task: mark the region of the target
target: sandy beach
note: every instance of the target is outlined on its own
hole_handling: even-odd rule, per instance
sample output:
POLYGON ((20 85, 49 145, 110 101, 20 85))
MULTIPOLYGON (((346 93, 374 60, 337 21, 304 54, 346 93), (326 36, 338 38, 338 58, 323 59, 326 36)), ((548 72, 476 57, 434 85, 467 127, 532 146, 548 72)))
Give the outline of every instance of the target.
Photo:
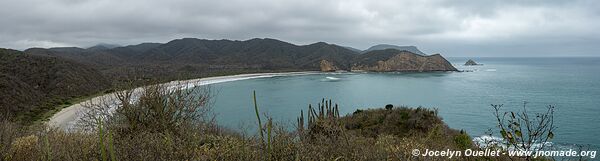
MULTIPOLYGON (((285 73, 267 73, 245 74, 211 77, 195 79, 175 81, 164 83, 169 88, 190 88, 198 86, 213 84, 218 83, 227 82, 250 79, 283 76, 293 76, 298 75, 317 74, 321 72, 287 72, 285 73), (180 86, 185 85, 187 86, 180 86)), ((116 105, 116 98, 113 93, 109 93, 104 95, 92 98, 86 101, 83 101, 65 108, 55 114, 49 119, 48 124, 53 127, 55 127, 66 130, 72 129, 76 123, 80 116, 81 111, 85 109, 83 105, 90 102, 95 103, 102 102, 107 103, 111 103, 116 105)), ((138 92, 141 91, 142 87, 137 87, 134 92, 138 92)))

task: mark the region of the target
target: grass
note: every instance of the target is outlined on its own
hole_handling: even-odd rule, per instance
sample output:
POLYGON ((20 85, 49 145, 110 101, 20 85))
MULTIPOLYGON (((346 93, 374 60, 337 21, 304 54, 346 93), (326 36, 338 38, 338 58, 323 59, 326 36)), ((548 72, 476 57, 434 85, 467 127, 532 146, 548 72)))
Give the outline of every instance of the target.
POLYGON ((36 124, 39 124, 48 121, 53 115, 57 113, 63 109, 71 106, 77 104, 84 102, 96 97, 106 94, 105 92, 102 92, 91 95, 78 97, 71 98, 64 100, 62 104, 55 105, 49 110, 44 112, 37 117, 34 118, 35 121, 32 123, 36 124))

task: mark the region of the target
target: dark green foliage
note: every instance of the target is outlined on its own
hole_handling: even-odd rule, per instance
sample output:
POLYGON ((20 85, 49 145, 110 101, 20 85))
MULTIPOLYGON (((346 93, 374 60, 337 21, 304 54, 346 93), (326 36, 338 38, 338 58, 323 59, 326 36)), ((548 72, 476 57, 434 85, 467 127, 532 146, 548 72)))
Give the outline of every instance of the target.
POLYGON ((342 118, 345 122, 345 126, 350 132, 366 136, 374 137, 380 134, 386 134, 400 136, 407 136, 416 133, 423 133, 429 131, 436 125, 443 125, 442 120, 437 115, 437 111, 420 107, 415 109, 404 107, 400 107, 389 110, 385 109, 373 109, 365 110, 362 112, 350 115, 342 118))
POLYGON ((353 114, 357 114, 363 112, 363 110, 359 109, 358 109, 354 111, 353 114))
POLYGON ((394 107, 392 104, 387 104, 385 107, 385 109, 390 110, 394 107))
POLYGON ((392 57, 397 55, 400 51, 399 51, 395 49, 387 49, 383 50, 379 50, 371 51, 367 53, 362 54, 354 58, 354 63, 355 62, 359 65, 372 65, 377 64, 378 61, 390 59, 392 57))
POLYGON ((472 142, 470 136, 466 134, 462 129, 460 132, 460 133, 454 136, 454 141, 458 148, 462 149, 463 150, 468 149, 473 147, 472 142))
POLYGON ((19 51, 6 49, 0 49, 0 110, 7 113, 13 113, 18 120, 25 121, 30 121, 39 119, 46 112, 50 110, 54 110, 58 105, 71 104, 70 99, 83 96, 94 94, 109 87, 110 83, 96 70, 81 64, 60 58, 27 54, 19 51))

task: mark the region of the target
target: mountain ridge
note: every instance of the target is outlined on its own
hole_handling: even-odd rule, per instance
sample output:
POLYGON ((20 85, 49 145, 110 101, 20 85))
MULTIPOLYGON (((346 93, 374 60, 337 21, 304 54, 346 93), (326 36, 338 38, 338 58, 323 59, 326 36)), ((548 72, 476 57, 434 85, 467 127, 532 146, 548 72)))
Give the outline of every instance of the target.
POLYGON ((37 48, 27 49, 25 53, 53 55, 62 57, 103 68, 110 68, 110 66, 135 66, 153 64, 167 64, 178 67, 182 66, 195 66, 189 69, 201 68, 202 70, 215 69, 241 69, 274 70, 282 69, 297 70, 320 70, 321 60, 325 60, 340 70, 350 70, 356 58, 372 51, 386 50, 390 48, 422 55, 426 55, 414 46, 401 46, 382 44, 373 46, 366 50, 359 52, 353 48, 320 42, 304 45, 297 45, 276 39, 266 38, 256 38, 245 40, 213 40, 194 38, 182 38, 172 40, 166 43, 143 43, 136 45, 131 45, 102 50, 94 50, 78 48, 53 48, 45 49, 37 48))
POLYGON ((371 47, 363 51, 362 52, 362 53, 366 53, 372 51, 378 50, 395 49, 402 51, 407 51, 424 56, 428 55, 426 54, 421 51, 415 46, 402 46, 386 44, 379 44, 377 45, 371 46, 371 47))

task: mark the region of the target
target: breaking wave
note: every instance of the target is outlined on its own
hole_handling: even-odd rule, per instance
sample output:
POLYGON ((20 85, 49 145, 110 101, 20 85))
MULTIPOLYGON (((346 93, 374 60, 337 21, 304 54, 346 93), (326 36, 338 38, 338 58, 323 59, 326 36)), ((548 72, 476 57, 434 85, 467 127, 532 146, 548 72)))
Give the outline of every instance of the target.
MULTIPOLYGON (((507 147, 507 143, 506 140, 500 137, 487 135, 482 135, 484 136, 474 137, 472 141, 480 148, 499 147, 503 149, 512 150, 523 150, 512 146, 507 147)), ((577 145, 558 144, 551 142, 536 142, 538 143, 533 143, 531 146, 531 150, 542 150, 541 148, 543 147, 543 150, 557 150, 571 149, 575 149, 577 145)))
POLYGON ((320 81, 334 82, 342 80, 341 79, 341 78, 329 76, 326 77, 320 81))

